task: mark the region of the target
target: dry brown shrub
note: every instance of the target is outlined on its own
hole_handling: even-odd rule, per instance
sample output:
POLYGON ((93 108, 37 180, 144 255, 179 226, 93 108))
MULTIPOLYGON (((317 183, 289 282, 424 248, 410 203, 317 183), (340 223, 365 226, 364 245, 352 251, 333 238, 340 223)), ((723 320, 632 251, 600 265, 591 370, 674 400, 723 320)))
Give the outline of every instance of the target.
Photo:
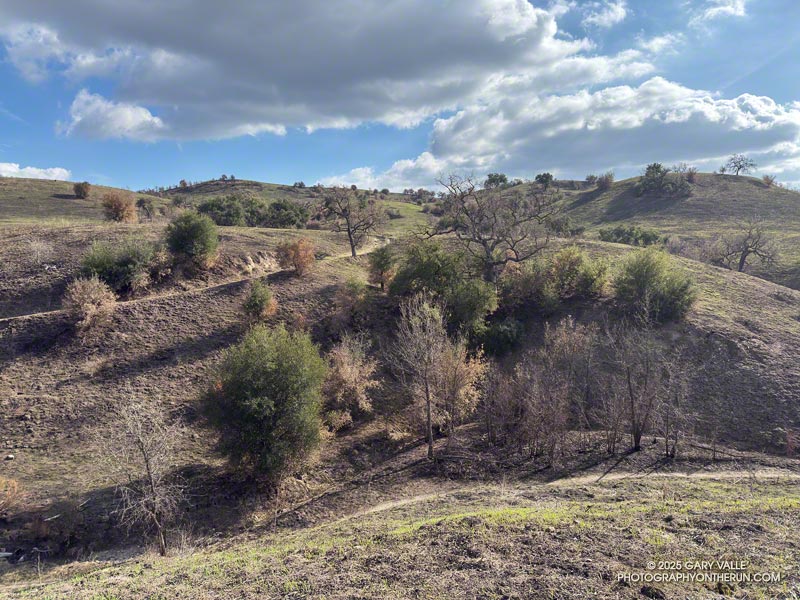
POLYGON ((297 311, 292 313, 289 325, 289 329, 292 331, 308 331, 309 327, 308 317, 302 312, 297 311))
POLYGON ((131 195, 113 191, 105 193, 102 199, 102 204, 106 219, 112 221, 126 223, 136 223, 138 220, 138 215, 135 198, 131 195))
POLYGON ((116 303, 116 298, 112 290, 97 277, 93 276, 89 278, 79 278, 68 285, 63 298, 63 307, 70 316, 72 321, 79 332, 86 332, 108 321, 113 313, 116 303))
POLYGON ((21 498, 21 491, 18 483, 16 480, 4 477, 0 477, 0 515, 7 513, 13 510, 19 505, 21 498))
POLYGON ((325 420, 330 429, 334 431, 349 426, 358 415, 371 413, 373 408, 369 392, 380 384, 374 377, 378 364, 367 356, 367 344, 362 336, 345 335, 342 339, 329 353, 330 368, 323 389, 327 402, 328 411, 325 420))
POLYGON ((301 238, 293 242, 284 242, 278 245, 276 249, 276 254, 279 265, 282 269, 293 269, 298 276, 302 276, 310 270, 315 260, 314 247, 312 242, 307 238, 301 238))
POLYGON ((74 195, 79 199, 84 199, 88 198, 90 192, 91 186, 88 182, 77 182, 73 186, 74 195))

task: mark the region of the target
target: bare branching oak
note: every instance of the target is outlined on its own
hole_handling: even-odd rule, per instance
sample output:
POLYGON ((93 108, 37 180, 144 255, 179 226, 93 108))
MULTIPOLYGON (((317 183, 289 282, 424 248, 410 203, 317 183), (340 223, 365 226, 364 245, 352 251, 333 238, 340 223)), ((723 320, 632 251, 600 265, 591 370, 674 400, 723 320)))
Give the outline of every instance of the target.
POLYGON ((559 196, 553 190, 530 186, 525 191, 496 189, 479 191, 472 178, 450 175, 448 179, 439 181, 447 190, 442 203, 443 215, 430 235, 454 234, 470 254, 481 261, 484 280, 494 282, 504 266, 510 262, 519 263, 531 258, 543 250, 549 242, 549 233, 545 225, 556 213, 556 202, 559 196))
POLYGON ((720 261, 729 268, 743 273, 746 269, 750 260, 756 259, 766 266, 773 266, 778 258, 779 253, 778 248, 773 238, 766 232, 764 220, 758 217, 750 217, 740 224, 738 233, 723 237, 720 241, 720 261))
POLYGON ((428 295, 420 292, 401 304, 401 314, 395 343, 392 349, 392 357, 400 372, 402 378, 415 399, 422 399, 425 411, 425 428, 428 445, 428 457, 431 461, 434 457, 433 416, 437 372, 441 355, 449 343, 442 310, 428 295))
POLYGON ((182 436, 182 428, 177 424, 167 422, 162 412, 154 402, 136 399, 119 408, 115 419, 109 429, 99 434, 97 450, 116 488, 118 499, 117 513, 121 523, 129 529, 140 529, 153 532, 156 537, 160 554, 165 556, 167 549, 167 531, 177 517, 179 509, 184 500, 184 487, 174 473, 174 461, 175 449, 182 436))
POLYGON ((724 167, 726 171, 732 172, 737 176, 741 173, 747 173, 756 168, 757 164, 753 160, 742 154, 733 154, 728 160, 724 167))
POLYGON ((633 450, 640 450, 642 438, 647 433, 660 433, 664 438, 666 457, 674 457, 680 438, 689 430, 692 419, 688 409, 690 371, 678 348, 666 348, 649 328, 639 329, 624 325, 619 325, 609 332, 609 346, 605 351, 607 379, 604 386, 607 391, 606 407, 609 411, 609 421, 617 424, 623 410, 632 442, 633 450))
POLYGON ((386 212, 374 199, 349 188, 341 187, 333 187, 326 191, 321 207, 321 211, 333 231, 347 233, 352 257, 356 257, 358 248, 362 246, 370 234, 376 231, 386 220, 386 212))

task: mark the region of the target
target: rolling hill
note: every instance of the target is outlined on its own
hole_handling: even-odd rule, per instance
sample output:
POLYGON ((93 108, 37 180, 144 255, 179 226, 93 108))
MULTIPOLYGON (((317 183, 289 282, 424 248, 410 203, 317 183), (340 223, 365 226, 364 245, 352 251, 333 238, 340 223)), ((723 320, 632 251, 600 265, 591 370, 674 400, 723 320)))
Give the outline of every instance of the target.
MULTIPOLYGON (((478 423, 464 426, 451 444, 439 440, 443 461, 429 465, 419 440, 395 437, 382 399, 373 418, 327 441, 311 469, 290 479, 279 503, 245 493, 246 485, 216 449, 214 432, 205 426, 197 407, 223 351, 245 332, 241 306, 253 278, 267 281, 279 304, 277 320, 292 324, 302 318, 319 344, 330 345, 330 317, 337 309, 337 292, 351 279, 365 279, 365 257, 349 258, 345 237, 328 231, 221 228, 221 254, 214 269, 195 277, 173 279, 119 303, 108 331, 84 343, 73 336, 60 305, 61 291, 77 270, 81 254, 96 240, 121 241, 130 236, 160 238, 167 218, 129 226, 103 223, 97 187, 87 202, 75 200, 69 183, 0 179, 0 372, 0 441, 10 459, 0 462, 0 476, 18 481, 23 499, 16 513, 0 515, 0 545, 27 559, 20 565, 0 567, 0 597, 47 598, 411 597, 415 598, 638 597, 644 584, 619 582, 618 573, 646 571, 648 561, 748 556, 754 570, 784 573, 780 587, 751 583, 741 588, 752 594, 787 593, 800 583, 798 461, 773 454, 785 446, 786 429, 800 428, 800 293, 772 282, 676 257, 698 286, 699 299, 684 322, 662 327, 660 336, 683 343, 693 357, 719 356, 723 370, 698 394, 697 405, 724 432, 716 449, 697 443, 674 461, 664 461, 658 445, 648 443, 643 452, 608 457, 599 438, 545 470, 534 461, 510 461, 486 445, 478 423), (118 402, 144 396, 153 398, 191 430, 173 465, 190 482, 190 520, 173 555, 162 559, 124 536, 108 514, 114 492, 96 466, 95 428, 104 426, 118 402), (280 242, 301 236, 312 238, 318 260, 309 277, 297 278, 278 268, 274 251, 280 242), (52 550, 38 569, 32 548, 52 550)), ((670 203, 631 196, 632 181, 618 182, 610 193, 569 190, 564 201, 567 213, 593 230, 615 222, 644 223, 675 235, 700 236, 723 229, 758 204, 787 244, 800 230, 794 192, 760 188, 754 179, 703 176, 689 199, 670 203)), ((411 227, 426 220, 419 207, 397 198, 385 202, 409 212, 382 234, 397 245, 411 227)), ((633 247, 587 240, 558 240, 615 263, 633 247)), ((246 192, 301 201, 309 190, 241 181, 246 192)), ((668 597, 689 591, 697 598, 720 597, 715 585, 656 584, 668 597)), ((597 306, 571 305, 564 310, 585 322, 607 315, 607 300, 597 306)), ((214 181, 188 193, 189 203, 228 192, 231 188, 214 181)), ((390 335, 391 308, 379 301, 378 337, 390 335)))
POLYGON ((690 195, 684 199, 650 195, 637 196, 635 189, 638 178, 616 182, 610 191, 602 192, 596 189, 580 190, 563 189, 562 211, 576 223, 586 226, 589 233, 596 233, 598 229, 619 224, 636 224, 655 228, 661 233, 682 240, 694 241, 707 240, 716 235, 735 233, 739 224, 750 217, 757 216, 765 221, 768 233, 776 238, 781 248, 781 258, 778 266, 767 268, 753 267, 752 274, 795 288, 800 288, 800 193, 775 186, 768 187, 760 179, 744 176, 699 174, 696 184, 690 184, 690 195))

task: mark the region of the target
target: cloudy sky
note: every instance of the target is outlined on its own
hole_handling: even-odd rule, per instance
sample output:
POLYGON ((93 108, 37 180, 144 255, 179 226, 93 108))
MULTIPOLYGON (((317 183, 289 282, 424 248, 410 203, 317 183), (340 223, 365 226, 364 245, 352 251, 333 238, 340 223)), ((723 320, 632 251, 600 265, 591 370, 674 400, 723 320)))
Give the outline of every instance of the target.
POLYGON ((494 170, 525 178, 547 169, 560 178, 582 178, 588 173, 614 169, 619 178, 639 173, 644 162, 685 162, 713 171, 730 153, 745 152, 782 181, 800 185, 800 1, 794 0, 311 0, 219 3, 215 0, 0 0, 0 175, 84 180, 134 189, 233 174, 240 178, 290 183, 295 181, 356 184, 367 187, 434 187, 436 178, 448 172, 483 174, 494 170))

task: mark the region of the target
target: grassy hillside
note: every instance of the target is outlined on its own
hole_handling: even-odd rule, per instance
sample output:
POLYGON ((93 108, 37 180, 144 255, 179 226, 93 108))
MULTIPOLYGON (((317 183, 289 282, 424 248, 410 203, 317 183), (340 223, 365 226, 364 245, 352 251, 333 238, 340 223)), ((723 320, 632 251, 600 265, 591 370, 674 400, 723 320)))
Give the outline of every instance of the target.
MULTIPOLYGON (((118 189, 93 184, 89 198, 82 200, 75 197, 72 182, 14 178, 0 178, 0 226, 5 225, 42 223, 61 224, 94 223, 103 221, 103 214, 100 202, 104 193, 118 189)), ((270 202, 285 200, 311 206, 320 202, 320 194, 309 187, 303 188, 244 180, 224 181, 215 180, 201 183, 182 189, 171 190, 162 197, 150 196, 135 192, 136 197, 149 197, 160 214, 156 217, 164 221, 164 213, 169 213, 172 206, 172 199, 177 197, 184 205, 195 206, 210 198, 240 193, 254 195, 270 202)), ((394 212, 396 217, 389 220, 380 233, 395 236, 423 229, 429 220, 418 205, 406 201, 401 194, 390 194, 378 200, 385 208, 394 212)))
MULTIPOLYGON (((795 534, 800 518, 797 464, 776 460, 753 464, 750 471, 737 470, 734 463, 755 458, 729 454, 730 462, 711 466, 701 450, 679 463, 665 468, 651 450, 636 456, 581 469, 575 474, 516 474, 502 480, 491 477, 470 482, 446 481, 409 464, 372 485, 363 481, 315 502, 327 517, 316 524, 296 527, 288 523, 308 517, 309 505, 287 512, 276 522, 265 514, 263 522, 223 541, 211 541, 202 551, 189 545, 167 558, 135 552, 122 562, 114 554, 100 553, 92 560, 45 568, 36 583, 24 582, 23 572, 5 574, 0 596, 20 598, 253 598, 569 598, 672 597, 717 598, 735 591, 749 598, 782 598, 798 585, 799 551, 795 534), (781 579, 717 585, 714 581, 647 583, 624 577, 676 573, 670 562, 698 560, 747 561, 746 574, 765 573, 781 579), (355 497, 372 508, 354 511, 355 497)), ((728 566, 696 569, 706 574, 738 572, 728 566)))
POLYGON ((620 224, 639 224, 655 228, 664 234, 691 241, 710 239, 712 236, 735 232, 737 225, 749 217, 756 215, 765 220, 769 233, 780 242, 782 258, 778 267, 767 270, 755 268, 752 273, 791 287, 800 287, 800 193, 775 186, 768 187, 760 179, 744 176, 699 174, 697 182, 690 185, 691 193, 685 199, 649 195, 637 196, 635 189, 638 177, 616 182, 611 190, 603 192, 593 188, 585 190, 564 189, 563 211, 575 222, 586 226, 590 235, 599 229, 620 224))
MULTIPOLYGON (((189 205, 195 206, 208 199, 235 194, 245 194, 261 198, 268 202, 289 201, 312 207, 321 202, 322 194, 313 187, 299 187, 246 180, 223 181, 213 180, 195 184, 186 188, 173 189, 166 193, 170 197, 176 198, 189 205)), ((408 198, 396 193, 390 193, 384 196, 380 195, 375 198, 384 206, 399 215, 387 223, 382 232, 387 235, 394 236, 423 229, 427 223, 427 217, 416 204, 408 202, 408 198)))
MULTIPOLYGON (((92 184, 90 196, 86 200, 78 199, 74 194, 72 182, 35 179, 9 178, 0 178, 0 225, 24 223, 90 223, 104 220, 100 202, 104 193, 118 189, 92 184)), ((166 206, 169 202, 163 198, 150 197, 156 207, 166 206)), ((145 197, 141 194, 136 197, 145 197)))

